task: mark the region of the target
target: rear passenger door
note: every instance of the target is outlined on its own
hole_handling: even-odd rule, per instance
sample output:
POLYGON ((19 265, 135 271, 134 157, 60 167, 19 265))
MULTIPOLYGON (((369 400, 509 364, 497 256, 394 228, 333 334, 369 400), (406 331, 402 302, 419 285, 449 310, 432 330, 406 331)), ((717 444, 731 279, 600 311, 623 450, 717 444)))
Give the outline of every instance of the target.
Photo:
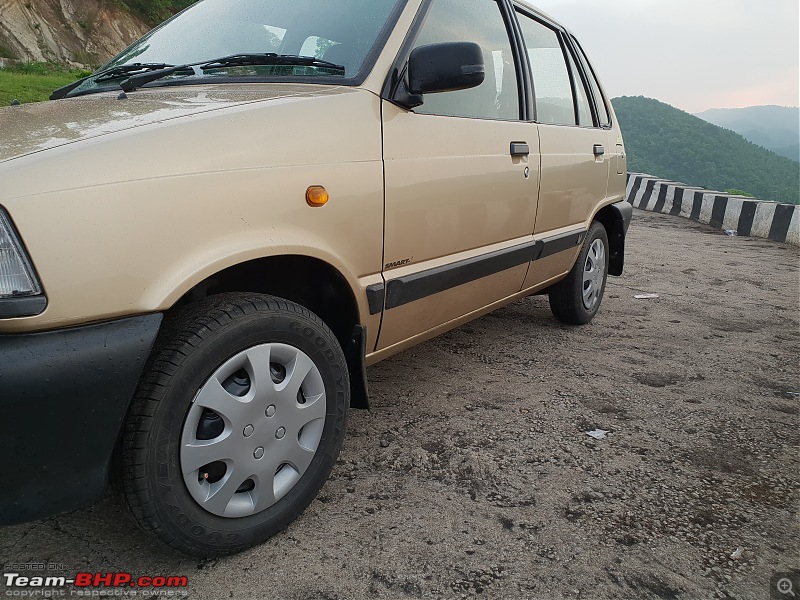
POLYGON ((377 350, 386 349, 450 321, 482 309, 521 290, 530 261, 538 192, 538 138, 536 125, 522 121, 523 110, 516 63, 503 11, 508 6, 495 0, 433 0, 411 48, 443 42, 476 42, 482 47, 487 77, 480 86, 465 90, 425 95, 423 104, 410 111, 385 101, 383 107, 385 182, 385 308, 377 350))
MULTIPOLYGON (((610 160, 615 148, 609 149, 608 115, 600 95, 600 108, 594 104, 594 93, 568 37, 556 26, 518 9, 518 18, 532 74, 535 112, 534 117, 539 126, 541 162, 541 183, 538 213, 535 228, 536 238, 562 237, 566 240, 578 240, 572 233, 586 230, 587 220, 606 197, 610 160)), ((568 247, 566 243, 554 248, 568 247)))

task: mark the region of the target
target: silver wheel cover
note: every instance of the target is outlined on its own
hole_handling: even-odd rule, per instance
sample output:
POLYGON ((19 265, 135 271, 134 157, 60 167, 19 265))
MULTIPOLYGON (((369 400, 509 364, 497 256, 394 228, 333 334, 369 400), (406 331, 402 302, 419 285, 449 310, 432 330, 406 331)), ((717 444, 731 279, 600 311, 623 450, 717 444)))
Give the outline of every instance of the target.
POLYGON ((582 298, 584 306, 588 311, 594 310, 598 304, 603 288, 605 277, 606 253, 605 246, 601 239, 596 239, 592 243, 587 254, 583 272, 582 293, 582 298))
POLYGON ((271 343, 252 347, 234 356, 218 368, 197 392, 183 426, 180 449, 180 464, 187 489, 196 502, 207 511, 221 517, 245 517, 269 508, 289 492, 309 467, 321 440, 326 414, 326 397, 322 376, 313 361, 301 350, 285 344, 271 343), (198 427, 206 409, 220 415, 225 428, 212 439, 198 439, 198 427), (222 385, 237 374, 246 373, 249 387, 231 392, 222 385), (279 366, 284 377, 276 382, 270 364, 279 366), (208 477, 210 470, 217 476, 208 477))

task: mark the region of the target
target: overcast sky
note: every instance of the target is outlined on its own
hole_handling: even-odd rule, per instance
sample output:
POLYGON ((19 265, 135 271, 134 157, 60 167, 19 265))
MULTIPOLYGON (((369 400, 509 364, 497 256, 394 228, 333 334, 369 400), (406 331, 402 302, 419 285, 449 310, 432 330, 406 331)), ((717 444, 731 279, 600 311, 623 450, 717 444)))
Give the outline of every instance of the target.
POLYGON ((709 108, 739 107, 770 104, 798 106, 799 39, 800 18, 797 0, 530 0, 534 4, 571 30, 581 42, 594 64, 609 96, 641 95, 657 99, 690 112, 699 112, 709 108))

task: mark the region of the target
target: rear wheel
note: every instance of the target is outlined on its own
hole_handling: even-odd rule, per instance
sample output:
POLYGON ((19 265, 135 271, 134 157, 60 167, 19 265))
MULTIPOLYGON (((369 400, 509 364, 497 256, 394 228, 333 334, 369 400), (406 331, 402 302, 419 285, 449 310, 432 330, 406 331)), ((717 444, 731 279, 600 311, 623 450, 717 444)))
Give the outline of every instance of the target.
POLYGON ((167 544, 189 554, 210 557, 234 553, 265 540, 288 525, 310 504, 328 477, 338 455, 344 435, 349 397, 349 378, 343 353, 334 335, 317 316, 297 304, 263 295, 227 294, 191 306, 165 326, 134 401, 126 425, 122 456, 125 498, 139 524, 167 544))
POLYGON ((609 255, 609 245, 606 230, 600 222, 594 222, 588 232, 575 265, 566 277, 550 289, 549 301, 552 312, 557 319, 567 324, 586 324, 595 316, 601 304, 607 280, 609 255))

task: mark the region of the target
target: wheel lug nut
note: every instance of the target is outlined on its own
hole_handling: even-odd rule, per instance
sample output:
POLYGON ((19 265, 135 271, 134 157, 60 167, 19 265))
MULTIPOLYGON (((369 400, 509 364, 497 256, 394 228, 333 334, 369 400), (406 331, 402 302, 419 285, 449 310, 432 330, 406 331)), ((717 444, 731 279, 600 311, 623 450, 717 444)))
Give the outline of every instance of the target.
POLYGON ((254 432, 254 427, 251 425, 247 425, 244 429, 242 434, 246 437, 250 437, 254 432))
POLYGON ((281 439, 285 436, 286 432, 286 430, 284 427, 280 427, 276 432, 276 437, 277 439, 281 439))
POLYGON ((254 452, 254 455, 253 453, 255 459, 261 459, 264 455, 264 448, 262 447, 257 447, 254 452))
POLYGON ((271 405, 267 407, 265 411, 265 415, 269 418, 273 417, 274 416, 276 412, 276 407, 273 405, 271 405))

